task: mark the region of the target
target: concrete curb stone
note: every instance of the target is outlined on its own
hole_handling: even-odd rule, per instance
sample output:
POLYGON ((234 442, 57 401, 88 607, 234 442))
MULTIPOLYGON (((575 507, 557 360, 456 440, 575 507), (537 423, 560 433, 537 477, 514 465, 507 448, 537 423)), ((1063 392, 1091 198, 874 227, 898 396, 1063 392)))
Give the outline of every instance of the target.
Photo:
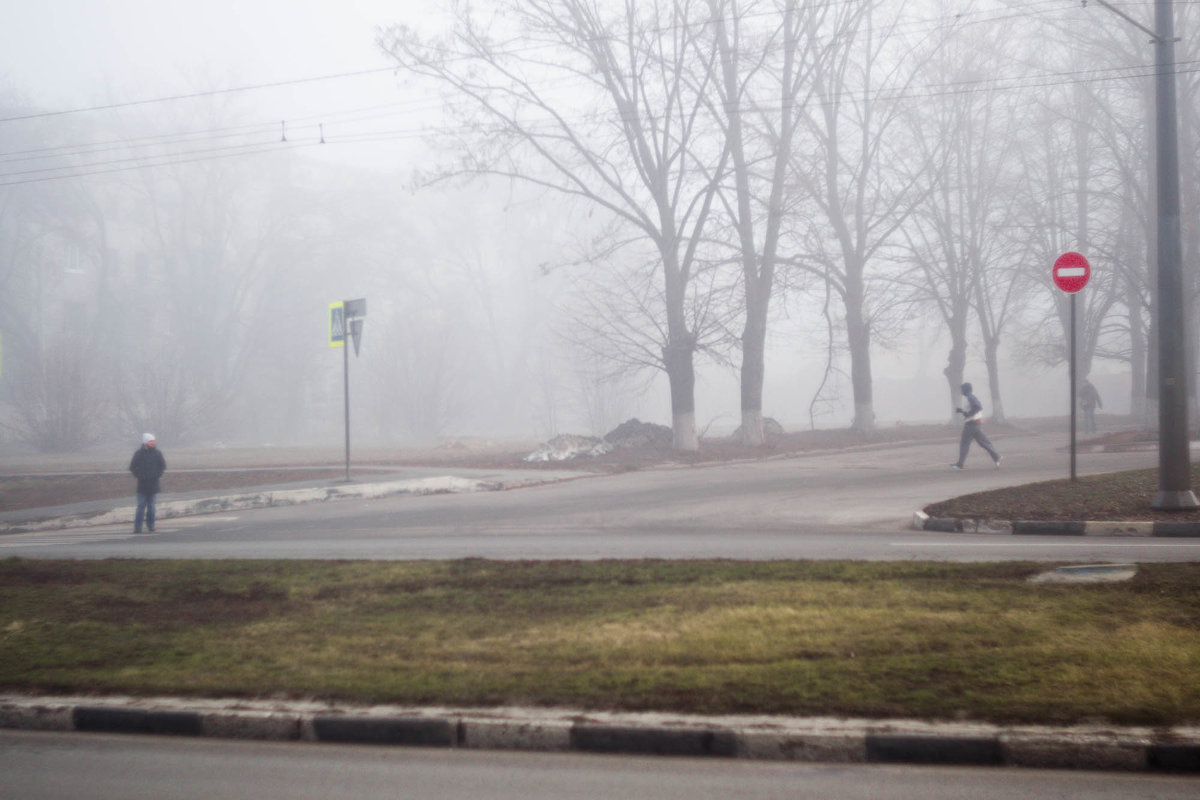
POLYGON ((472 709, 381 707, 359 708, 313 703, 165 698, 64 698, 0 695, 0 728, 49 731, 73 731, 429 747, 733 758, 821 763, 889 763, 1012 766, 1042 768, 1200 773, 1200 728, 1020 727, 967 723, 939 723, 909 720, 870 720, 584 712, 560 709, 472 709))
POLYGON ((913 512, 912 529, 934 532, 952 532, 1023 535, 1084 536, 1111 536, 1175 538, 1200 538, 1200 522, 1140 521, 1076 521, 1054 520, 1021 520, 1009 521, 985 519, 938 517, 931 517, 923 511, 913 512))
POLYGON ((512 720, 466 719, 461 722, 459 746, 471 749, 536 751, 545 752, 562 752, 571 750, 571 729, 573 724, 567 721, 547 720, 543 722, 512 720))
POLYGON ((73 709, 72 719, 74 730, 88 732, 133 733, 164 735, 200 736, 205 734, 199 713, 189 711, 148 710, 107 706, 78 706, 73 709))
POLYGON ((436 747, 449 747, 457 745, 459 738, 459 726, 457 720, 399 717, 380 717, 328 715, 318 715, 311 720, 316 741, 338 743, 383 744, 436 747))
POLYGON ((315 734, 306 737, 305 719, 301 714, 266 712, 245 712, 233 710, 226 712, 200 712, 203 736, 225 739, 236 739, 270 741, 288 741, 315 740, 315 734))
POLYGON ((868 763, 902 763, 988 766, 1000 766, 1005 764, 1005 755, 1003 745, 998 736, 983 737, 961 736, 874 734, 866 734, 865 741, 868 763))

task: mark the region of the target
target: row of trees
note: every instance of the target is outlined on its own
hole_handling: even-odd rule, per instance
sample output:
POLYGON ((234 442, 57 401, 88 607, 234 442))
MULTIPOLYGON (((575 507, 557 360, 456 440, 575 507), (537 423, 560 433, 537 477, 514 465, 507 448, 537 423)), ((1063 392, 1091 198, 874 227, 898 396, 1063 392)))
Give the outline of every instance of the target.
MULTIPOLYGON (((801 318, 808 352, 822 351, 852 390, 851 423, 866 431, 875 421, 872 363, 913 330, 948 344, 944 374, 949 407, 971 357, 986 363, 993 416, 1003 418, 1004 358, 1037 367, 1062 363, 1069 305, 1049 283, 1049 264, 1065 249, 1086 252, 1095 270, 1082 300, 1081 376, 1097 358, 1129 364, 1137 414, 1153 399, 1153 188, 1148 184, 1152 89, 1143 34, 1092 8, 1086 27, 1001 5, 770 0, 496 0, 486 18, 462 3, 445 38, 427 42, 402 27, 384 31, 379 41, 411 79, 440 85, 449 117, 432 138, 447 159, 418 182, 441 186, 411 194, 400 172, 350 169, 314 157, 292 127, 281 143, 277 121, 258 126, 216 101, 198 101, 150 119, 27 117, 38 110, 12 98, 0 100, 0 241, 0 433, 47 450, 73 449, 98 438, 154 430, 165 439, 287 441, 339 432, 341 363, 324 347, 323 312, 333 299, 366 295, 370 306, 354 418, 384 438, 430 438, 449 430, 553 433, 578 423, 602 433, 629 413, 634 375, 667 375, 676 447, 698 447, 696 381, 706 359, 739 372, 742 436, 760 442, 769 354, 784 317, 801 318), (478 180, 458 190, 449 178, 478 180)), ((1200 110, 1192 33, 1200 7, 1177 5, 1185 264, 1200 254, 1200 110)))
MULTIPOLYGON (((342 416, 341 356, 326 345, 328 304, 347 297, 367 296, 371 312, 361 357, 354 363, 356 429, 366 442, 432 439, 450 428, 514 431, 545 427, 548 404, 528 403, 525 385, 536 386, 548 324, 528 281, 510 281, 494 261, 517 261, 515 242, 548 225, 538 208, 522 209, 523 228, 512 224, 499 209, 512 195, 500 190, 413 198, 399 169, 391 175, 315 158, 298 140, 279 142, 278 124, 254 127, 240 109, 197 103, 152 116, 78 119, 69 127, 12 97, 0 99, 0 118, 35 116, 32 123, 0 123, 0 358, 0 445, 16 441, 46 452, 73 451, 98 442, 137 441, 141 431, 152 430, 166 443, 293 443, 338 440, 342 416), (227 158, 231 136, 240 155, 227 158), (474 235, 454 237, 464 224, 474 235)), ((541 262, 545 256, 525 249, 520 256, 541 262)))
MULTIPOLYGON (((268 299, 267 287, 288 286, 282 278, 294 228, 264 182, 251 179, 251 173, 223 161, 130 170, 91 180, 54 179, 65 160, 56 156, 64 150, 74 153, 67 168, 88 171, 88 164, 154 163, 157 147, 143 147, 136 159, 126 159, 114 142, 153 138, 144 128, 136 134, 110 125, 81 122, 64 129, 45 123, 0 126, 6 186, 0 188, 0 323, 4 352, 0 392, 0 432, 47 452, 74 450, 101 439, 151 429, 175 442, 220 437, 233 415, 260 342, 276 357, 276 332, 259 312, 268 299), (50 180, 26 180, 24 175, 49 176, 50 180)), ((0 104, 12 117, 37 113, 37 109, 11 98, 0 104)), ((258 165, 269 173, 284 166, 276 160, 258 165)), ((175 120, 166 125, 194 124, 194 120, 175 120)))
MULTIPOLYGON (((603 211, 605 225, 589 228, 583 261, 589 264, 577 327, 579 343, 618 368, 659 368, 669 380, 675 447, 696 449, 695 360, 700 354, 733 361, 741 368, 741 432, 747 444, 761 443, 766 340, 776 306, 818 297, 848 355, 856 429, 874 426, 871 355, 916 316, 936 322, 950 343, 944 375, 952 408, 972 342, 981 343, 994 415, 1003 419, 1001 350, 1006 345, 1032 363, 1062 361, 1068 302, 1049 285, 1049 266, 1063 250, 1083 250, 1098 268, 1083 300, 1080 375, 1099 357, 1130 363, 1135 411, 1144 410, 1149 374, 1153 209, 1147 183, 1151 53, 1137 30, 1091 9, 1087 24, 1038 16, 1021 4, 886 3, 876 0, 813 4, 790 0, 500 0, 486 8, 460 3, 445 37, 430 40, 400 25, 383 32, 379 42, 406 74, 442 87, 449 119, 434 139, 450 158, 427 179, 497 176, 531 183, 603 211)), ((1194 72, 1180 69, 1185 208, 1196 209, 1198 122, 1194 72)), ((1200 14, 1185 3, 1179 7, 1180 64, 1191 64, 1188 36, 1200 14)), ((1186 215, 1185 263, 1195 264, 1200 230, 1195 214, 1186 215)))

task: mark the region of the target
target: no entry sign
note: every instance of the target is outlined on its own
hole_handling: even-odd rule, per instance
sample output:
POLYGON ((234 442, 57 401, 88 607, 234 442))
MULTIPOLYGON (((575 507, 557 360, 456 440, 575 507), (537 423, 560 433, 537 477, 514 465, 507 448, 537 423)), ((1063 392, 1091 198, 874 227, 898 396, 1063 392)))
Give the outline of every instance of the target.
POLYGON ((1066 252, 1055 261, 1052 271, 1052 277, 1055 284, 1059 289, 1067 293, 1073 294, 1081 290, 1087 283, 1090 277, 1090 264, 1084 256, 1076 252, 1066 252))

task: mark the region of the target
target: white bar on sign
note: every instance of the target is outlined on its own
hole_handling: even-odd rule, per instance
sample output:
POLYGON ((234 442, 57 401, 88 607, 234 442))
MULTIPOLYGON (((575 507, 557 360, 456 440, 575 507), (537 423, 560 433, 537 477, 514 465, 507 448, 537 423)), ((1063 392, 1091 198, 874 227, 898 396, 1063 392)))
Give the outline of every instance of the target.
POLYGON ((1085 269, 1081 267, 1061 267, 1056 270, 1056 275, 1059 277, 1083 277, 1086 273, 1085 269))

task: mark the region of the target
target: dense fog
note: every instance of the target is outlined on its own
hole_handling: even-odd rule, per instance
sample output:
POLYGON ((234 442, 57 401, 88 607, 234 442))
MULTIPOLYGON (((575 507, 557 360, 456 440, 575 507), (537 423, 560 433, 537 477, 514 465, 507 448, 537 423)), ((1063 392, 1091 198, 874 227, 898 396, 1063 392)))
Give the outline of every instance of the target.
MULTIPOLYGON (((686 0, 671 5, 572 0, 485 0, 475 3, 214 3, 200 10, 175 2, 119 5, 77 0, 21 9, 0 39, 0 432, 0 452, 71 452, 136 440, 149 429, 166 445, 298 445, 341 441, 347 363, 353 436, 359 444, 433 443, 464 436, 542 440, 558 433, 603 434, 631 416, 674 427, 677 448, 736 431, 754 445, 766 417, 789 429, 950 422, 960 382, 971 381, 993 420, 1067 415, 1070 393, 1066 360, 1071 299, 1050 282, 1056 256, 1078 250, 1091 261, 1091 281, 1077 296, 1077 372, 1097 385, 1106 414, 1154 418, 1153 55, 1146 33, 1105 9, 1076 3, 686 0), (359 352, 330 346, 330 304, 362 297, 367 306, 359 352)), ((1190 325, 1197 284, 1200 178, 1200 4, 1175 3, 1184 281, 1190 325)), ((1129 8, 1144 26, 1154 25, 1150 5, 1129 8)))

